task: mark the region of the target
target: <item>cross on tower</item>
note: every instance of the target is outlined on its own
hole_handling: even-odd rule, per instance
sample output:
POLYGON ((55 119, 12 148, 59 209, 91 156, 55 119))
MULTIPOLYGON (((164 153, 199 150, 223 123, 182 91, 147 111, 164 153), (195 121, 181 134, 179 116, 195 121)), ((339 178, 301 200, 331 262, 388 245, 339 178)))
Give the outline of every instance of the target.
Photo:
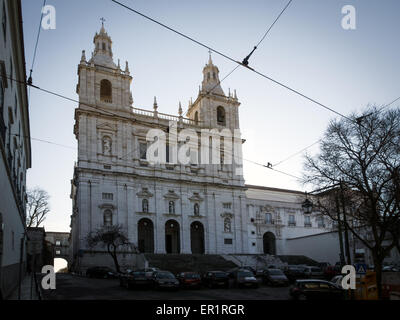
POLYGON ((103 17, 101 18, 100 19, 101 23, 102 21, 102 26, 104 26, 104 22, 106 21, 103 17))

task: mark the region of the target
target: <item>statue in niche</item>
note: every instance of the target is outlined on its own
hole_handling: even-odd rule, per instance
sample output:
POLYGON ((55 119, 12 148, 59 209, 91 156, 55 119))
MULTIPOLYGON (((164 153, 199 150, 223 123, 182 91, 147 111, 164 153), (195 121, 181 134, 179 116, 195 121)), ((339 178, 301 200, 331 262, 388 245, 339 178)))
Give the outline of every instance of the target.
POLYGON ((231 220, 229 218, 225 218, 224 221, 224 232, 229 232, 227 233, 231 232, 231 220))
POLYGON ((111 155, 111 149, 112 145, 111 138, 107 136, 104 136, 102 140, 102 153, 105 155, 111 155))
POLYGON ((199 211, 199 205, 200 204, 196 203, 194 205, 194 214, 195 216, 199 216, 200 212, 199 211))

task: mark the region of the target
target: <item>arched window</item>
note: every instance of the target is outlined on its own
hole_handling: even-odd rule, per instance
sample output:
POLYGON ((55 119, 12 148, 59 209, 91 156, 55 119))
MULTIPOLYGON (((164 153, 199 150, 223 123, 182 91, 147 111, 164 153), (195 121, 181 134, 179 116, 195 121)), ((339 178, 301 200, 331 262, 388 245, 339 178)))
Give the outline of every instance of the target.
POLYGON ((198 124, 198 111, 196 111, 195 114, 194 118, 195 124, 198 124))
POLYGON ((102 79, 100 83, 100 100, 106 102, 111 103, 112 101, 112 85, 110 81, 105 79, 102 79))
POLYGON ((102 50, 106 50, 106 45, 103 41, 102 46, 102 50))
POLYGON ((231 227, 231 219, 229 218, 225 218, 224 221, 224 232, 231 232, 232 228, 231 227))
POLYGON ((196 203, 194 205, 194 214, 195 216, 199 216, 200 212, 199 211, 199 205, 200 204, 196 203))
POLYGON ((142 202, 142 211, 143 213, 147 213, 149 209, 148 206, 148 201, 147 199, 143 199, 142 202))
POLYGON ((265 220, 266 224, 272 224, 272 217, 271 213, 266 213, 265 216, 265 220))
POLYGON ((221 106, 220 105, 217 109, 217 123, 220 125, 225 125, 226 123, 225 111, 223 107, 221 106))
POLYGON ((169 201, 169 214, 175 214, 175 202, 173 201, 169 201))
POLYGON ((104 226, 112 226, 112 214, 111 210, 108 210, 108 209, 104 211, 104 226))

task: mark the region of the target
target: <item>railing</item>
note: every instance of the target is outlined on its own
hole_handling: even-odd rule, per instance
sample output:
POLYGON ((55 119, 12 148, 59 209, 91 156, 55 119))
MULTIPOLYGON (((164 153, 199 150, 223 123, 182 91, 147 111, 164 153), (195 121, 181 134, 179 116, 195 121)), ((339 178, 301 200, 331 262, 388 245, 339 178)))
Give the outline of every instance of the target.
POLYGON ((133 113, 144 116, 156 118, 157 117, 166 120, 185 123, 186 124, 195 125, 199 125, 199 121, 197 121, 187 118, 168 114, 157 112, 147 110, 133 107, 132 108, 133 113))
POLYGON ((304 226, 307 227, 312 227, 312 224, 310 223, 305 223, 304 226))
POLYGON ((288 226, 296 226, 296 222, 290 222, 289 221, 288 226))

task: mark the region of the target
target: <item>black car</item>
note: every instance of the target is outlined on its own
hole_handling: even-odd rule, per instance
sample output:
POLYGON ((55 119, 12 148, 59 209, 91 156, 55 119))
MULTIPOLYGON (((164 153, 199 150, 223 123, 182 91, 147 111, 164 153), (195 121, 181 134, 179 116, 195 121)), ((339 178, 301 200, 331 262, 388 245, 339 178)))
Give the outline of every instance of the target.
POLYGON ((172 289, 176 290, 179 288, 180 284, 179 282, 171 272, 158 270, 153 273, 152 277, 153 287, 156 289, 172 289))
POLYGON ((322 280, 297 280, 293 286, 291 287, 289 292, 292 298, 298 300, 312 300, 316 299, 320 300, 324 299, 331 300, 340 300, 344 299, 345 295, 345 291, 341 288, 335 284, 328 281, 322 280))
POLYGON ((92 278, 105 278, 103 279, 111 278, 115 278, 116 276, 116 274, 111 268, 102 266, 95 266, 97 267, 92 267, 87 269, 86 272, 86 276, 92 278))
POLYGON ((284 271, 284 273, 290 282, 293 282, 299 279, 304 279, 305 277, 305 275, 304 268, 294 265, 289 265, 284 271))
POLYGON ((176 277, 179 282, 181 287, 188 288, 200 288, 202 283, 201 279, 200 274, 199 274, 195 272, 181 272, 176 277))
POLYGON ((209 271, 204 274, 202 280, 204 285, 209 287, 211 288, 220 287, 229 288, 229 278, 228 273, 221 271, 209 271))
POLYGON ((289 281, 287 277, 285 275, 282 270, 278 269, 265 269, 262 276, 263 283, 273 286, 287 286, 289 285, 289 281))
POLYGON ((234 286, 239 288, 244 287, 248 287, 257 288, 259 285, 258 281, 254 275, 252 271, 245 269, 238 269, 230 273, 229 277, 233 280, 233 284, 234 286))
POLYGON ((152 283, 151 279, 147 277, 145 272, 143 271, 130 271, 125 274, 120 275, 120 286, 128 288, 128 289, 133 288, 145 288, 149 287, 153 284, 152 283))

